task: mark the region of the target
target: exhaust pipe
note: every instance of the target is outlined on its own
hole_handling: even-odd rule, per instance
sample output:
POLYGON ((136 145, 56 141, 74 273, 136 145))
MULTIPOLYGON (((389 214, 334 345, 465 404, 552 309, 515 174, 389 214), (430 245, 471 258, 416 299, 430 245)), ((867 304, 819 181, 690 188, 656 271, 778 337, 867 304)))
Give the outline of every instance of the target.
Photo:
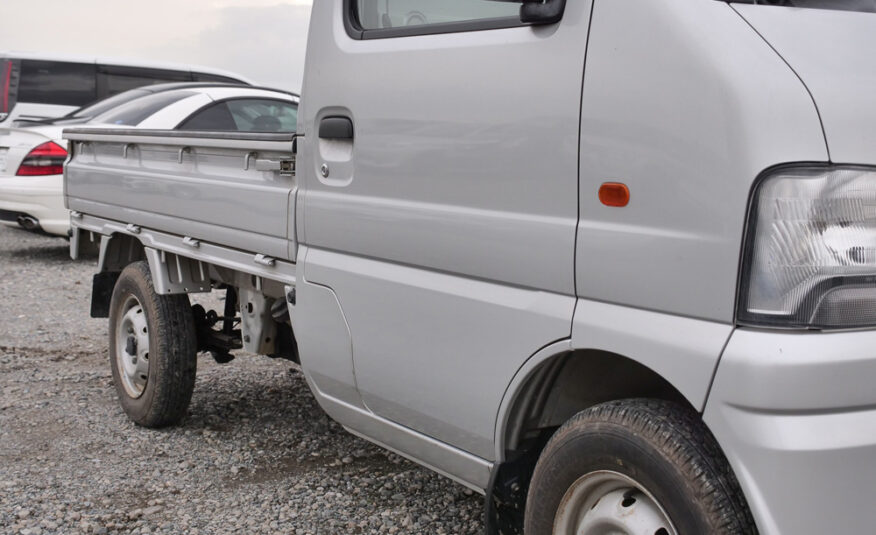
POLYGON ((40 226, 38 220, 30 216, 24 215, 20 215, 17 219, 18 224, 22 227, 27 230, 39 230, 40 226))

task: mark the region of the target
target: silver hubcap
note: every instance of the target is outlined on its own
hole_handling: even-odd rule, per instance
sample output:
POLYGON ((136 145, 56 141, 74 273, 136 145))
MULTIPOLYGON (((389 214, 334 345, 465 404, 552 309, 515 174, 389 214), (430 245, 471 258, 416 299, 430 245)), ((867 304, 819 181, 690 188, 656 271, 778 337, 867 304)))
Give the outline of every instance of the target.
POLYGON ((139 398, 145 390, 148 381, 149 363, 149 334, 145 311, 135 296, 129 296, 123 305, 123 312, 116 326, 116 360, 124 389, 131 398, 139 398))
POLYGON ((553 533, 557 535, 678 535, 664 510, 647 490, 628 476, 612 471, 597 471, 581 477, 571 487, 564 496, 555 518, 553 533))

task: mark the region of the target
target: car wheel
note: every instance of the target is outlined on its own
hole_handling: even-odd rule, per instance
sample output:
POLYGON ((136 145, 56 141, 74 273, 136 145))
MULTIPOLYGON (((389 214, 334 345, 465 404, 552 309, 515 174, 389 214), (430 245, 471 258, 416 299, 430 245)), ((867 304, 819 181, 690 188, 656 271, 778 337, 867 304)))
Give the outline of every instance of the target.
POLYGON ((580 412, 555 432, 539 457, 528 492, 524 532, 528 535, 749 535, 758 533, 737 481, 715 440, 696 413, 673 403, 656 400, 622 400, 602 404, 580 412))
POLYGON ((154 288, 148 263, 141 261, 127 266, 122 272, 114 288, 110 306, 109 325, 109 349, 113 378, 118 397, 125 412, 135 423, 147 427, 162 427, 177 423, 185 416, 193 392, 196 373, 197 344, 193 315, 187 295, 158 295, 154 288))

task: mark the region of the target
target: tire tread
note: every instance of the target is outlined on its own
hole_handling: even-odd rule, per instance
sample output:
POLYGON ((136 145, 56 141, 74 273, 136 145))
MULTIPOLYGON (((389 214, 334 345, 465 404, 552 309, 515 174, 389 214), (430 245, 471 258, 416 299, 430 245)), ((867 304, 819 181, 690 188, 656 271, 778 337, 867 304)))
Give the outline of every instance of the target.
POLYGON ((533 481, 539 481, 541 473, 559 468, 550 466, 549 458, 565 445, 570 445, 583 428, 622 427, 653 445, 684 477, 689 486, 689 490, 705 511, 710 535, 756 535, 757 529, 738 482, 718 443, 696 412, 672 402, 654 399, 628 399, 604 403, 579 412, 558 429, 547 444, 537 466, 533 481))
MULTIPOLYGON (((151 399, 147 400, 145 411, 133 412, 125 407, 130 418, 140 425, 152 428, 165 427, 179 423, 185 416, 190 403, 195 383, 197 343, 193 318, 188 295, 161 295, 156 292, 147 261, 140 261, 129 265, 123 271, 116 286, 129 282, 141 291, 141 305, 152 312, 153 323, 150 327, 150 338, 157 343, 157 347, 150 347, 150 367, 156 366, 155 373, 150 368, 150 381, 154 376, 160 379, 152 386, 151 399)), ((151 394, 145 391, 144 396, 151 394)), ((119 391, 120 396, 126 395, 119 391)))

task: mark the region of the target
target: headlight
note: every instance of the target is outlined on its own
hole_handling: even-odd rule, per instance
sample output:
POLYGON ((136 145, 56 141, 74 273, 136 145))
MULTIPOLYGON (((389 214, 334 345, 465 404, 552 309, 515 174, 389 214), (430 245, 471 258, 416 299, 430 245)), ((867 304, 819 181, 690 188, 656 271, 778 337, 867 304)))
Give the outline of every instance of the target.
POLYGON ((742 324, 802 328, 850 328, 876 325, 876 169, 859 167, 822 167, 783 168, 766 177, 756 189, 746 244, 738 319, 742 324))

